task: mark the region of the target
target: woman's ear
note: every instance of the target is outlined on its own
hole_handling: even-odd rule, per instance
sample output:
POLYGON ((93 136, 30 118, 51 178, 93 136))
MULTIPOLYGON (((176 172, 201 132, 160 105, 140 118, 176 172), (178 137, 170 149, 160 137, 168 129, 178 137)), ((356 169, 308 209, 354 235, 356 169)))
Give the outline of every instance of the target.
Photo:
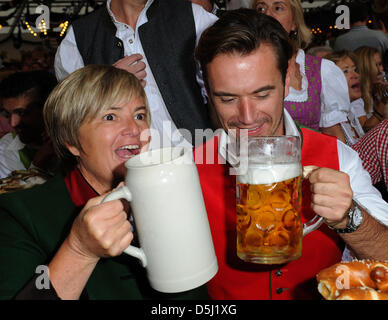
POLYGON ((70 153, 76 157, 79 157, 80 155, 80 151, 77 147, 70 145, 66 143, 65 145, 67 149, 68 149, 70 153))

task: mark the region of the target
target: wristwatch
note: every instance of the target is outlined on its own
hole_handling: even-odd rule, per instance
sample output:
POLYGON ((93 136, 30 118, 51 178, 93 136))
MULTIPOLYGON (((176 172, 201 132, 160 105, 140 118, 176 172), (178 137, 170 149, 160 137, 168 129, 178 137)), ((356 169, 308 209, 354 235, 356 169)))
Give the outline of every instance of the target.
POLYGON ((336 229, 334 230, 338 233, 351 233, 357 230, 360 225, 361 225, 363 218, 361 209, 355 201, 353 201, 353 206, 348 212, 349 220, 345 228, 341 229, 336 229))

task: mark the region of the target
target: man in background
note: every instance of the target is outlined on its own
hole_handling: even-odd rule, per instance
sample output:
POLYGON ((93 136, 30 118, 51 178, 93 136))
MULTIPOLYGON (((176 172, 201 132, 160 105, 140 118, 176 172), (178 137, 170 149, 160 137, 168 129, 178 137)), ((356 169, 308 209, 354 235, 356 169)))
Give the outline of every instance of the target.
POLYGON ((15 130, 3 136, 0 140, 0 178, 8 177, 15 170, 24 170, 35 167, 42 169, 47 169, 48 164, 53 160, 53 152, 50 141, 45 132, 42 112, 44 104, 49 94, 57 83, 55 77, 47 71, 28 71, 26 72, 17 72, 3 79, 0 84, 0 97, 2 114, 9 120, 9 125, 15 130))
POLYGON ((188 1, 176 0, 108 0, 105 6, 78 20, 74 21, 57 51, 55 61, 55 71, 59 81, 70 73, 88 64, 110 64, 132 73, 142 81, 149 102, 151 115, 151 127, 159 136, 153 135, 150 148, 166 145, 176 145, 181 144, 191 148, 191 141, 184 140, 178 129, 187 129, 194 138, 195 129, 205 129, 211 127, 203 94, 205 90, 197 83, 197 76, 201 84, 200 74, 194 59, 194 49, 201 32, 216 21, 217 17, 199 6, 188 1))
POLYGON ((378 50, 382 56, 388 49, 388 38, 381 30, 373 30, 367 27, 368 15, 368 8, 365 3, 353 2, 348 4, 350 13, 350 21, 351 29, 347 32, 336 39, 334 46, 334 50, 337 51, 345 50, 352 51, 362 46, 374 47, 378 50))

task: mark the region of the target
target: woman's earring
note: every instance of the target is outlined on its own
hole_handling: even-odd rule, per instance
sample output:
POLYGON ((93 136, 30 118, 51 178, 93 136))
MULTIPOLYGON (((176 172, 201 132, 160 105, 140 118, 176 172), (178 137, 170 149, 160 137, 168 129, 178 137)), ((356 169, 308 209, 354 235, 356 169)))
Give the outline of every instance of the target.
POLYGON ((289 34, 290 39, 295 40, 297 40, 297 34, 298 34, 296 30, 291 30, 289 34))

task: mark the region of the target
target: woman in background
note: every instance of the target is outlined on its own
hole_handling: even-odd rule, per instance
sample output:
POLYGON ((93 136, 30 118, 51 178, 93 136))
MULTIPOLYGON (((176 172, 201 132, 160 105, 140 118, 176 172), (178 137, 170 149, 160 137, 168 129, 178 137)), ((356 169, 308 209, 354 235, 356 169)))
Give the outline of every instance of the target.
POLYGON ((350 105, 346 80, 341 70, 333 63, 327 60, 305 54, 303 50, 309 44, 311 37, 310 29, 306 26, 304 19, 302 6, 299 0, 252 0, 251 7, 258 12, 269 15, 278 20, 289 34, 295 49, 295 53, 293 58, 290 88, 290 93, 285 99, 285 106, 293 118, 301 125, 333 135, 342 141, 346 143, 345 136, 340 123, 347 121, 346 115, 347 115, 350 105))
POLYGON ((362 79, 361 89, 362 91, 362 97, 364 101, 367 118, 364 123, 360 123, 363 125, 364 131, 368 131, 388 117, 388 83, 383 82, 383 68, 381 56, 377 49, 370 47, 363 46, 355 50, 354 52, 357 56, 359 72, 362 79))
POLYGON ((329 55, 326 57, 336 63, 343 71, 347 79, 349 87, 349 95, 351 102, 351 108, 348 117, 352 126, 355 140, 352 148, 357 151, 362 161, 364 169, 370 174, 372 183, 382 194, 387 202, 388 188, 388 119, 384 120, 377 125, 365 134, 361 126, 360 122, 365 121, 366 117, 364 109, 364 103, 361 94, 360 84, 362 84, 362 80, 357 72, 357 60, 354 52, 344 51, 340 51, 329 55))
POLYGON ((349 122, 342 124, 345 135, 349 145, 353 145, 361 137, 365 134, 361 123, 365 123, 366 119, 366 114, 364 108, 364 102, 361 96, 361 80, 357 70, 357 58, 353 52, 347 51, 339 51, 327 55, 326 59, 333 61, 344 73, 347 81, 350 101, 350 108, 347 117, 349 122))

